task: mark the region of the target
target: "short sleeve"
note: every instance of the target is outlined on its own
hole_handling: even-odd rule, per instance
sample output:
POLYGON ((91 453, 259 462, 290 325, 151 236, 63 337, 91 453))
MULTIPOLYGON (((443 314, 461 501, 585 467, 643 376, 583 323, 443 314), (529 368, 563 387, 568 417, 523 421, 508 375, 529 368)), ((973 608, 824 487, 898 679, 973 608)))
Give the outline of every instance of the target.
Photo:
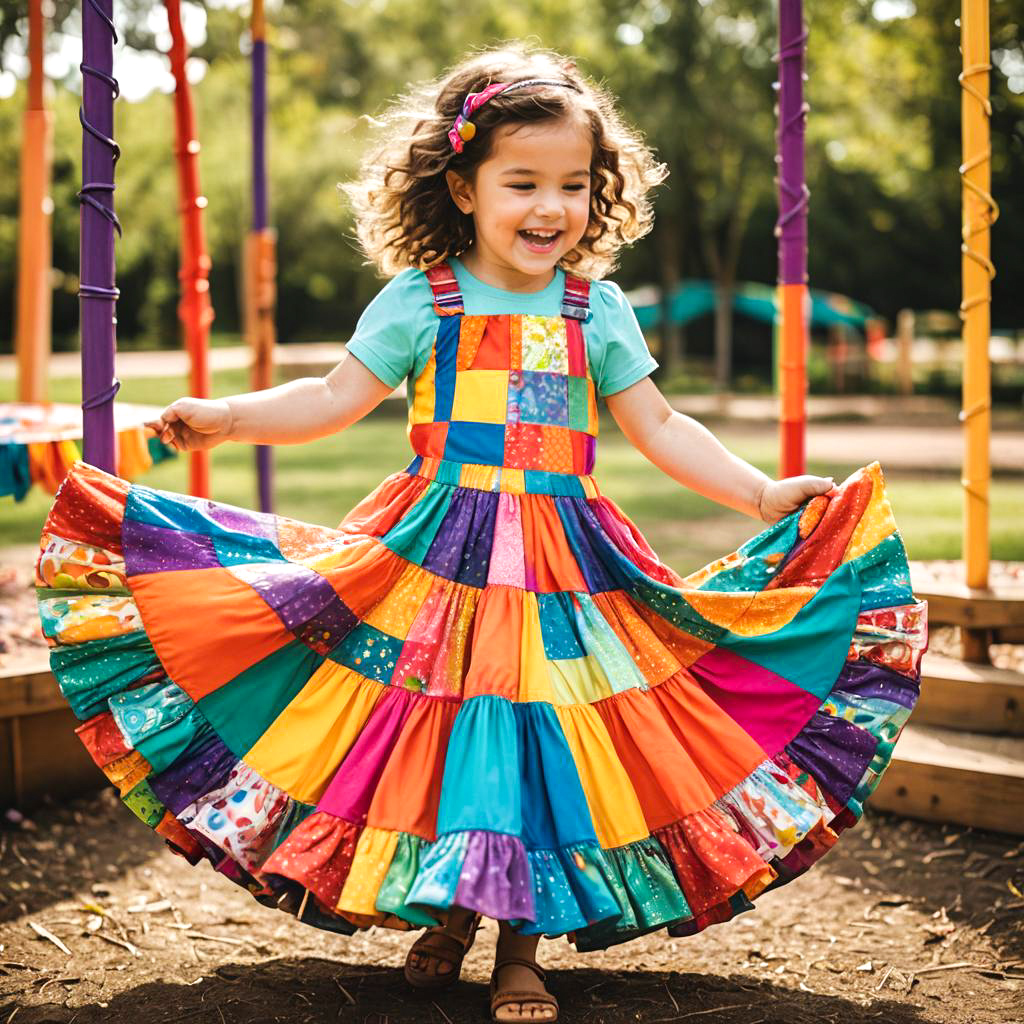
POLYGON ((395 276, 367 306, 358 321, 345 348, 386 384, 396 389, 413 371, 425 340, 428 345, 432 306, 431 292, 422 272, 411 268, 395 276))
POLYGON ((592 288, 592 306, 594 314, 594 326, 600 345, 600 355, 595 377, 599 393, 604 396, 623 390, 653 372, 659 365, 651 354, 630 303, 620 288, 612 282, 599 281, 592 288))

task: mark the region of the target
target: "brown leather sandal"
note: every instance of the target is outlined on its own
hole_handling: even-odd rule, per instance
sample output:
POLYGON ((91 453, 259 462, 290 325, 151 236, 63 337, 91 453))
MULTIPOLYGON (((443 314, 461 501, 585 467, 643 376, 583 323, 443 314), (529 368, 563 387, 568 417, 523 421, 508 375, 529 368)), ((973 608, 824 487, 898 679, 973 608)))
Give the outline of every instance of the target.
POLYGON ((513 957, 507 957, 495 963, 490 980, 490 1007, 492 1019, 502 1024, 496 1014, 497 1009, 511 1003, 530 1003, 553 1007, 554 1015, 549 1017, 521 1016, 517 1020, 526 1021, 540 1021, 548 1024, 558 1020, 559 1005, 557 999, 551 993, 525 990, 499 989, 497 982, 497 975, 501 968, 510 964, 522 965, 533 971, 543 984, 546 979, 546 974, 534 961, 513 957))
POLYGON ((448 932, 437 930, 428 930, 414 942, 408 951, 404 967, 404 976, 409 986, 424 990, 439 990, 453 985, 458 979, 463 959, 473 944, 482 916, 476 914, 464 940, 448 932), (451 970, 442 974, 434 970, 415 968, 409 960, 414 953, 453 965, 451 970))

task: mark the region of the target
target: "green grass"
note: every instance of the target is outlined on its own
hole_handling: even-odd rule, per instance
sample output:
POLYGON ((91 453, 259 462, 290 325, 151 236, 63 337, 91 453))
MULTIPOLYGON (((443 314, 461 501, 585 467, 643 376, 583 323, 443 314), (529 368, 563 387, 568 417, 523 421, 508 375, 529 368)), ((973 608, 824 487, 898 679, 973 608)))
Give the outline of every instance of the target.
MULTIPOLYGON (((649 463, 626 441, 609 415, 602 414, 597 476, 600 487, 632 518, 665 562, 685 574, 728 552, 759 530, 756 521, 717 505, 684 488, 649 463)), ((388 474, 403 469, 412 457, 405 434, 404 408, 399 402, 387 405, 341 434, 302 446, 284 446, 275 450, 275 490, 278 512, 315 523, 334 524, 388 474)), ((962 493, 956 475, 907 474, 885 471, 890 498, 912 559, 960 558, 962 493)), ((995 479, 991 486, 991 554, 996 559, 1024 560, 1024 490, 1019 479, 995 479)), ((213 498, 251 508, 257 503, 252 448, 228 444, 213 451, 213 498)), ((37 541, 51 498, 35 488, 22 504, 0 498, 0 544, 23 544, 37 541)), ((182 378, 143 378, 126 382, 120 394, 124 401, 164 405, 186 391, 182 378)), ((732 451, 770 473, 774 473, 777 443, 773 429, 766 429, 761 436, 724 437, 732 451)), ((155 468, 142 481, 156 488, 185 490, 187 458, 180 457, 155 468)), ((214 392, 221 395, 245 391, 247 376, 242 370, 215 374, 214 392)), ((54 380, 51 394, 55 401, 79 401, 76 380, 54 380)), ((858 467, 810 464, 807 472, 835 475, 838 480, 858 467)), ((12 384, 0 381, 0 400, 11 399, 12 384)), ((865 452, 864 463, 874 460, 878 453, 865 452)))

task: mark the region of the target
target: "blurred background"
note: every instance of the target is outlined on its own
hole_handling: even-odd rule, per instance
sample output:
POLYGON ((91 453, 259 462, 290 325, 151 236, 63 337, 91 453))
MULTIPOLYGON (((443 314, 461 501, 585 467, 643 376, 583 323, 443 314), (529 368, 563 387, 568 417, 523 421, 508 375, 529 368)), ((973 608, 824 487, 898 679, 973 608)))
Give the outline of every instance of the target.
MULTIPOLYGON (((624 255, 615 276, 633 301, 660 367, 654 380, 683 409, 713 421, 717 406, 696 401, 724 393, 764 399, 745 422, 729 412, 721 436, 745 457, 774 472, 772 290, 776 278, 775 5, 722 0, 600 0, 571 6, 552 0, 433 0, 274 0, 268 3, 270 221, 277 231, 277 379, 327 368, 382 281, 354 244, 351 216, 337 184, 353 178, 375 114, 411 81, 434 77, 472 46, 524 38, 564 52, 613 91, 672 173, 657 193, 654 231, 624 255)), ((808 471, 839 474, 877 458, 887 467, 914 557, 958 558, 961 533, 957 412, 960 392, 960 69, 958 0, 817 0, 807 6, 809 273, 816 300, 808 374, 811 396, 894 396, 885 407, 824 407, 810 416, 851 420, 845 443, 812 428, 808 471), (915 435, 857 433, 869 421, 884 430, 911 391, 922 422, 949 428, 943 457, 930 457, 915 435), (900 364, 900 338, 911 358, 900 364)), ((163 405, 187 390, 184 362, 131 362, 137 351, 181 350, 178 298, 179 227, 167 11, 157 0, 117 0, 115 70, 122 88, 115 112, 118 145, 116 208, 125 230, 116 248, 121 400, 163 405)), ((206 227, 212 262, 214 391, 219 395, 248 388, 240 295, 243 248, 249 225, 250 7, 242 0, 181 4, 199 129, 206 227)), ((992 188, 1002 212, 993 230, 992 381, 996 429, 1020 423, 1024 375, 1024 239, 1024 0, 992 0, 992 188)), ((45 66, 54 117, 52 399, 77 402, 78 251, 80 166, 80 12, 70 0, 49 0, 45 66)), ((392 421, 406 414, 404 401, 388 403, 355 433, 280 453, 277 509, 313 521, 333 522, 388 471, 405 466, 409 444, 392 421)), ((602 411, 603 469, 615 475, 615 494, 665 546, 664 558, 683 569, 713 557, 750 530, 751 522, 661 479, 624 441, 602 411), (704 537, 677 522, 724 515, 729 526, 704 537)), ((0 0, 0 401, 14 396, 12 349, 17 241, 18 165, 27 72, 25 3, 0 0)), ((1024 458, 995 438, 992 555, 1023 558, 1021 481, 1006 474, 1024 458)), ((250 452, 231 445, 214 453, 213 497, 247 506, 255 502, 250 452)), ((33 542, 50 498, 37 487, 23 504, 3 503, 3 527, 12 541, 33 542)), ((147 483, 185 490, 185 459, 156 467, 147 483)))

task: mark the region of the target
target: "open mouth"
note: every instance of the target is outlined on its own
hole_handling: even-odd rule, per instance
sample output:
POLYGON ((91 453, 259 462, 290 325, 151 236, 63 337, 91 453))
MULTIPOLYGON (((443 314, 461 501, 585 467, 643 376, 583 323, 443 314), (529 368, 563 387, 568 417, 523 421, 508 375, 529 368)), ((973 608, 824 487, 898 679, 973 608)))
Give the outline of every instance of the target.
POLYGON ((553 230, 524 230, 519 230, 518 234, 528 249, 535 252, 544 253, 549 252, 554 249, 561 236, 562 232, 553 230))

